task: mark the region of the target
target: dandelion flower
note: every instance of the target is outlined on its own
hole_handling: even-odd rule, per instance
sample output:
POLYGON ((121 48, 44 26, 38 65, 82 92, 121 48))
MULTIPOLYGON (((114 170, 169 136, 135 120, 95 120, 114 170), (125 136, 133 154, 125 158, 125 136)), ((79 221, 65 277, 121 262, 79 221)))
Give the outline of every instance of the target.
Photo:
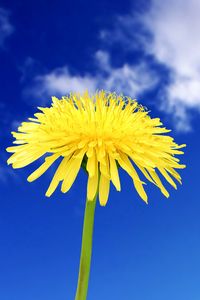
POLYGON ((6 149, 13 154, 8 160, 8 164, 12 164, 13 168, 22 168, 44 156, 44 162, 27 178, 30 183, 43 175, 53 163, 59 160, 58 166, 45 195, 50 197, 61 182, 61 190, 64 194, 70 189, 76 178, 82 166, 88 173, 87 194, 82 239, 82 245, 78 281, 75 300, 86 300, 88 287, 92 249, 92 244, 94 217, 97 195, 102 206, 106 205, 109 196, 110 182, 115 186, 117 191, 122 190, 118 171, 120 167, 125 170, 132 179, 135 189, 143 200, 147 203, 147 195, 143 186, 146 180, 156 185, 165 196, 170 195, 162 183, 159 175, 163 176, 172 186, 176 188, 175 180, 181 183, 181 178, 176 170, 186 167, 179 163, 179 159, 174 156, 184 153, 180 150, 186 145, 177 145, 172 138, 165 134, 170 131, 163 127, 159 118, 151 118, 146 109, 135 101, 128 97, 100 91, 91 96, 86 92, 82 95, 74 93, 60 99, 52 98, 53 102, 51 108, 39 108, 40 112, 36 113, 34 118, 30 118, 28 122, 22 123, 17 132, 12 132, 16 145, 6 149), (143 179, 139 178, 142 174, 143 179))
POLYGON ((64 194, 70 189, 81 167, 85 163, 88 174, 87 193, 88 200, 93 200, 99 183, 99 202, 103 206, 107 203, 111 181, 118 191, 122 190, 118 170, 119 166, 127 172, 132 179, 136 190, 142 199, 147 203, 147 195, 144 189, 145 179, 156 185, 165 196, 170 196, 159 177, 158 172, 176 189, 174 178, 181 183, 181 178, 176 169, 183 169, 186 165, 181 165, 175 155, 184 154, 179 149, 186 145, 176 145, 172 137, 164 135, 170 131, 163 127, 159 118, 151 118, 145 108, 130 98, 101 91, 90 97, 87 91, 82 95, 74 93, 60 99, 52 97, 52 106, 48 108, 39 108, 40 112, 36 113, 34 118, 30 118, 28 122, 23 122, 16 132, 12 132, 16 146, 7 148, 8 152, 14 153, 8 160, 8 164, 12 164, 13 168, 21 168, 26 166, 48 153, 42 165, 27 178, 30 183, 39 177, 60 157, 62 158, 45 196, 51 196, 61 181, 61 190, 64 194), (143 180, 139 178, 138 169, 143 175, 143 180))

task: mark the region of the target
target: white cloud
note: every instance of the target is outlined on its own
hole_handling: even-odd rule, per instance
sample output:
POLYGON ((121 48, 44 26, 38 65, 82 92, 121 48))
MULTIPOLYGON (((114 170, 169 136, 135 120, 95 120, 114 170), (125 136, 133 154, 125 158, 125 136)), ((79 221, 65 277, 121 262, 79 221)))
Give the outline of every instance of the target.
POLYGON ((65 66, 61 68, 58 68, 43 76, 36 76, 35 81, 41 86, 42 90, 37 91, 40 93, 47 94, 65 95, 68 92, 72 92, 77 91, 82 92, 86 89, 88 89, 92 92, 95 90, 96 86, 96 79, 92 77, 89 75, 79 76, 81 75, 71 75, 67 67, 68 66, 65 66))
POLYGON ((174 1, 172 0, 164 1, 154 0, 150 10, 144 17, 144 22, 146 26, 151 33, 153 37, 152 43, 148 49, 160 62, 165 64, 182 75, 188 76, 196 74, 199 74, 200 60, 199 52, 200 48, 200 38, 199 34, 200 22, 199 14, 200 10, 200 1, 196 0, 187 1, 183 0, 174 1))
POLYGON ((102 71, 106 72, 106 74, 99 76, 99 85, 106 90, 111 91, 115 91, 119 93, 123 93, 130 96, 134 97, 138 97, 140 95, 145 91, 151 89, 157 82, 157 81, 154 75, 154 72, 148 69, 147 65, 142 63, 137 65, 133 65, 125 63, 120 67, 116 68, 116 67, 111 66, 109 53, 104 51, 100 50, 96 52, 95 56, 100 67, 102 71))
POLYGON ((175 124, 178 129, 188 131, 191 127, 191 119, 190 112, 194 109, 200 112, 200 36, 199 32, 200 24, 200 0, 194 0, 189 1, 185 0, 170 0, 166 1, 152 0, 148 8, 141 13, 132 12, 128 15, 124 16, 117 16, 115 26, 109 31, 103 30, 100 35, 103 41, 111 45, 116 42, 127 51, 132 52, 137 49, 142 50, 144 57, 144 64, 148 64, 148 59, 152 57, 157 66, 164 66, 168 72, 168 79, 163 86, 162 79, 158 79, 161 73, 157 72, 157 79, 161 83, 159 93, 161 100, 160 106, 165 112, 172 113, 176 120, 175 124))
POLYGON ((9 19, 9 15, 10 15, 8 11, 2 8, 0 8, 0 47, 3 47, 5 42, 6 38, 12 34, 14 30, 14 28, 11 24, 9 19))
POLYGON ((71 92, 77 91, 82 92, 87 89, 91 94, 97 90, 104 89, 108 91, 113 91, 131 96, 135 98, 145 91, 154 86, 157 82, 153 73, 143 64, 134 66, 126 63, 117 68, 112 66, 110 60, 110 56, 108 52, 99 50, 95 53, 94 58, 97 68, 96 75, 87 74, 83 75, 72 75, 67 66, 55 69, 44 75, 40 75, 35 77, 32 87, 28 87, 25 91, 25 95, 43 98, 43 104, 51 95, 61 96, 71 92))
POLYGON ((175 1, 171 0, 165 1, 154 0, 150 10, 143 18, 143 23, 150 32, 152 36, 152 41, 150 45, 146 46, 145 50, 153 55, 159 63, 161 63, 168 67, 171 72, 171 81, 167 87, 166 85, 166 97, 167 95, 170 107, 183 105, 187 108, 196 108, 200 109, 200 36, 199 32, 200 24, 200 1, 196 0, 186 1, 188 0, 175 1))
POLYGON ((32 82, 24 89, 23 94, 26 99, 32 98, 36 99, 37 104, 41 105, 45 105, 45 104, 50 102, 51 96, 61 97, 71 92, 82 92, 87 89, 91 93, 95 91, 97 82, 96 78, 92 77, 88 74, 83 76, 77 75, 72 75, 69 71, 67 66, 62 66, 64 67, 54 69, 48 73, 43 75, 39 75, 35 76, 32 82))

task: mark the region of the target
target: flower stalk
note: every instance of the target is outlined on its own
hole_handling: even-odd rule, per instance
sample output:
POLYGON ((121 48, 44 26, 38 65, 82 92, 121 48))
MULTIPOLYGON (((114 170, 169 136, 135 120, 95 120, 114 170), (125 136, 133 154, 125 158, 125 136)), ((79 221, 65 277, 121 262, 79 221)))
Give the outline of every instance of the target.
POLYGON ((82 238, 82 244, 80 261, 79 272, 78 281, 75 300, 86 300, 87 298, 88 285, 89 281, 90 269, 92 251, 93 231, 94 223, 94 219, 96 204, 96 200, 98 193, 98 188, 97 191, 93 201, 88 201, 88 199, 86 199, 86 204, 85 209, 84 220, 82 238))

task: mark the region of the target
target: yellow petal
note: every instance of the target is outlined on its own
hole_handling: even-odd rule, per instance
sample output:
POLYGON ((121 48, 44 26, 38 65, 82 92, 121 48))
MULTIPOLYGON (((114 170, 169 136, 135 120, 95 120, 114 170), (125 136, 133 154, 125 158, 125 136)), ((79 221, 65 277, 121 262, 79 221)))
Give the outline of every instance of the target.
POLYGON ((15 146, 7 147, 6 150, 7 152, 11 152, 12 153, 22 151, 28 148, 32 149, 31 148, 30 145, 26 144, 25 145, 15 146))
MULTIPOLYGON (((132 177, 133 175, 133 167, 127 156, 127 155, 120 153, 119 159, 118 157, 117 160, 120 166, 132 177)), ((136 179, 139 180, 140 182, 140 179, 136 179)))
POLYGON ((160 172, 171 185, 176 189, 177 189, 177 187, 175 183, 169 175, 164 168, 158 168, 160 172))
POLYGON ((42 156, 47 152, 43 150, 39 150, 39 151, 33 153, 27 154, 22 157, 21 157, 14 162, 13 161, 13 165, 12 165, 14 169, 17 168, 21 168, 26 166, 30 164, 42 156))
POLYGON ((45 195, 48 197, 50 197, 53 193, 57 187, 60 181, 63 180, 64 177, 66 172, 67 164, 70 158, 70 156, 66 157, 64 157, 57 169, 51 182, 47 191, 45 195))
POLYGON ((166 170, 181 184, 182 184, 180 175, 179 175, 177 171, 176 172, 173 168, 169 167, 166 167, 166 170))
POLYGON ((95 150, 92 156, 88 158, 87 165, 87 167, 86 167, 89 174, 89 177, 93 177, 97 171, 98 166, 98 162, 97 160, 95 150))
POLYGON ((105 157, 100 160, 100 171, 103 175, 109 179, 110 179, 110 175, 109 164, 108 155, 105 156, 105 157))
POLYGON ((74 158, 74 157, 71 158, 67 167, 66 174, 63 181, 61 188, 61 190, 64 194, 65 193, 70 189, 76 178, 80 169, 83 157, 83 156, 79 157, 74 158))
POLYGON ((160 189, 163 194, 168 198, 169 196, 169 194, 165 187, 163 185, 160 179, 156 173, 155 170, 148 170, 151 176, 152 177, 156 184, 160 189))
POLYGON ((97 191, 98 185, 98 171, 97 169, 93 177, 88 176, 87 191, 87 198, 89 201, 93 201, 97 191))
POLYGON ((148 173, 145 168, 140 165, 135 163, 140 170, 148 180, 154 184, 155 184, 155 183, 148 173))
POLYGON ((100 204, 101 206, 105 206, 107 202, 109 194, 110 186, 110 180, 107 178, 102 174, 100 175, 99 192, 99 198, 100 204))
POLYGON ((120 159, 118 160, 120 165, 126 170, 128 174, 132 177, 134 185, 138 193, 143 200, 147 203, 148 198, 146 193, 143 187, 143 183, 140 179, 135 169, 132 164, 128 158, 126 154, 121 153, 120 155, 120 159))
POLYGON ((134 185, 137 191, 140 196, 144 201, 144 202, 148 203, 148 198, 146 193, 141 182, 135 180, 135 181, 133 180, 134 185))
POLYGON ((30 156, 39 150, 32 147, 29 146, 31 145, 21 145, 23 146, 18 146, 10 147, 6 149, 9 152, 16 152, 11 155, 11 156, 7 161, 7 165, 12 164, 20 160, 23 160, 25 156, 30 156))
POLYGON ((45 162, 37 169, 30 175, 29 176, 27 179, 30 183, 31 182, 35 180, 41 176, 41 175, 45 173, 45 172, 55 161, 60 155, 58 154, 54 154, 50 156, 45 158, 45 162))
POLYGON ((117 190, 117 191, 121 191, 120 178, 119 179, 118 167, 117 167, 115 159, 110 155, 109 154, 110 166, 110 173, 111 179, 117 190))

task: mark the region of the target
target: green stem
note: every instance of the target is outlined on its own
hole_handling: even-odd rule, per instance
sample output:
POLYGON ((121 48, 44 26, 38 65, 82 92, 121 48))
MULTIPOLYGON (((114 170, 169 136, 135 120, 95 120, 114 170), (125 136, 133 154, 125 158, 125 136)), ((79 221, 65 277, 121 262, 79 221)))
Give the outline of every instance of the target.
POLYGON ((86 202, 83 230, 82 237, 82 245, 80 262, 79 271, 78 283, 77 287, 75 300, 86 300, 87 296, 88 285, 90 272, 90 267, 92 251, 93 228, 94 222, 94 217, 96 204, 97 192, 92 202, 87 199, 86 202))

